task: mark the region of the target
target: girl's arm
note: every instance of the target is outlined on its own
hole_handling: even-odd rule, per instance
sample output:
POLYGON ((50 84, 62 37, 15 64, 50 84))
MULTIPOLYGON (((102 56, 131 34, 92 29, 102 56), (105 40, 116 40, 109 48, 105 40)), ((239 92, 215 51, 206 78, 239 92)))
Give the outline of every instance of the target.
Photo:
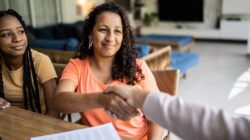
POLYGON ((46 115, 53 116, 53 117, 57 117, 57 118, 59 117, 59 113, 52 109, 52 100, 53 100, 57 84, 56 85, 56 81, 54 77, 53 79, 51 79, 47 81, 42 85, 44 93, 45 98, 46 110, 46 115))

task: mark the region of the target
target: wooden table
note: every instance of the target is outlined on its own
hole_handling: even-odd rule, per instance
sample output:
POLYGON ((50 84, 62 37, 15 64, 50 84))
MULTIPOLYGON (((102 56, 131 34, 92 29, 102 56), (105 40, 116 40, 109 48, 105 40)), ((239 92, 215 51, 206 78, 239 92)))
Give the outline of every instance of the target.
MULTIPOLYGON (((26 110, 12 106, 11 107, 5 110, 0 110, 0 137, 4 140, 30 140, 31 137, 39 136, 56 133, 79 129, 88 127, 86 126, 68 122, 48 116, 40 114, 26 110)), ((133 140, 127 138, 121 137, 122 140, 133 140)))
POLYGON ((5 110, 1 110, 0 113, 0 135, 2 139, 3 140, 29 140, 30 138, 31 137, 38 136, 55 133, 83 128, 87 127, 86 126, 68 122, 58 119, 36 113, 30 111, 15 107, 11 106, 11 107, 5 110))

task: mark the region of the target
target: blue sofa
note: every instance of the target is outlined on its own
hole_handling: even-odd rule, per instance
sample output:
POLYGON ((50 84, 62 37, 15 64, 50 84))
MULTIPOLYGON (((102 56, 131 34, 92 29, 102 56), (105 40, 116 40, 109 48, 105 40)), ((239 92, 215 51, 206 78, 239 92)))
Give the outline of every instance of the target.
POLYGON ((78 41, 74 38, 65 39, 61 40, 57 40, 41 39, 32 39, 32 37, 29 41, 32 48, 47 49, 57 50, 70 51, 74 51, 78 50, 78 41))
POLYGON ((77 50, 78 45, 81 39, 82 34, 83 30, 83 21, 79 21, 71 24, 62 24, 64 23, 54 25, 46 26, 47 27, 34 28, 30 26, 27 27, 28 30, 30 35, 30 43, 31 47, 36 48, 46 49, 65 50, 73 51, 77 50))
POLYGON ((149 54, 150 52, 150 46, 147 44, 137 44, 135 45, 138 55, 138 57, 141 58, 149 54))
MULTIPOLYGON (((188 51, 189 52, 185 52, 171 51, 170 60, 170 64, 171 68, 178 69, 179 69, 182 74, 184 74, 191 68, 197 64, 198 64, 199 60, 199 55, 196 53, 188 51)), ((141 44, 136 46, 138 54, 139 57, 143 57, 149 54, 150 46, 146 44, 141 45, 141 44)))
POLYGON ((199 59, 199 55, 197 53, 191 52, 191 48, 193 44, 193 38, 192 36, 178 35, 162 35, 154 34, 150 34, 148 35, 142 35, 138 37, 137 38, 137 43, 146 43, 154 46, 158 46, 163 47, 169 45, 171 45, 172 49, 171 54, 171 60, 170 64, 172 68, 177 69, 179 69, 181 73, 185 74, 187 71, 188 70, 197 64, 198 64, 199 59))

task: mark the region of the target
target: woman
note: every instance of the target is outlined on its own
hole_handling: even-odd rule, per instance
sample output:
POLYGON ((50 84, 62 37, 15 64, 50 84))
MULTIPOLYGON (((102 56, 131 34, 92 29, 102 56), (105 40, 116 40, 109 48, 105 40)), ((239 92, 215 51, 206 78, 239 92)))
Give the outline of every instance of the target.
MULTIPOLYGON (((96 7, 85 20, 84 25, 84 29, 82 45, 80 47, 79 58, 75 59, 71 59, 69 63, 64 70, 56 92, 55 98, 53 101, 53 106, 57 111, 66 113, 77 112, 81 112, 81 120, 83 124, 91 126, 112 122, 114 126, 120 135, 130 138, 143 139, 161 139, 162 135, 162 129, 154 124, 148 125, 144 116, 136 116, 127 121, 117 120, 109 116, 105 110, 106 109, 120 112, 124 108, 129 108, 129 105, 120 97, 110 94, 101 94, 108 86, 124 83, 141 87, 141 88, 158 90, 155 80, 150 70, 144 61, 138 60, 136 58, 136 51, 134 47, 134 39, 132 31, 125 13, 121 7, 114 3, 107 3, 96 7)), ((135 110, 131 109, 126 113, 135 112, 135 110)), ((121 114, 118 118, 123 118, 121 114)))
POLYGON ((57 116, 57 113, 51 109, 51 103, 56 87, 56 82, 55 78, 57 78, 54 68, 49 58, 45 55, 36 51, 30 49, 30 48, 27 36, 27 31, 25 27, 25 24, 20 15, 15 11, 10 9, 6 11, 0 11, 0 55, 1 53, 0 62, 0 106, 3 110, 8 105, 7 101, 11 103, 12 105, 31 110, 36 112, 43 113, 53 116, 57 116))

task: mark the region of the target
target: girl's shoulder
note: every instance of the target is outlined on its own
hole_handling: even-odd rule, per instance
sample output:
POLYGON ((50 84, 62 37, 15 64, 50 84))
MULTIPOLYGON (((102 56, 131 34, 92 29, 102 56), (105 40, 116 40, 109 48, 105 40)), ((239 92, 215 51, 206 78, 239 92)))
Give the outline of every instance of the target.
POLYGON ((45 62, 48 63, 52 63, 49 57, 50 56, 48 56, 45 54, 35 50, 31 49, 32 57, 33 61, 35 65, 38 64, 45 62))
POLYGON ((32 57, 34 60, 37 56, 38 58, 49 57, 47 55, 36 50, 31 49, 32 57))

